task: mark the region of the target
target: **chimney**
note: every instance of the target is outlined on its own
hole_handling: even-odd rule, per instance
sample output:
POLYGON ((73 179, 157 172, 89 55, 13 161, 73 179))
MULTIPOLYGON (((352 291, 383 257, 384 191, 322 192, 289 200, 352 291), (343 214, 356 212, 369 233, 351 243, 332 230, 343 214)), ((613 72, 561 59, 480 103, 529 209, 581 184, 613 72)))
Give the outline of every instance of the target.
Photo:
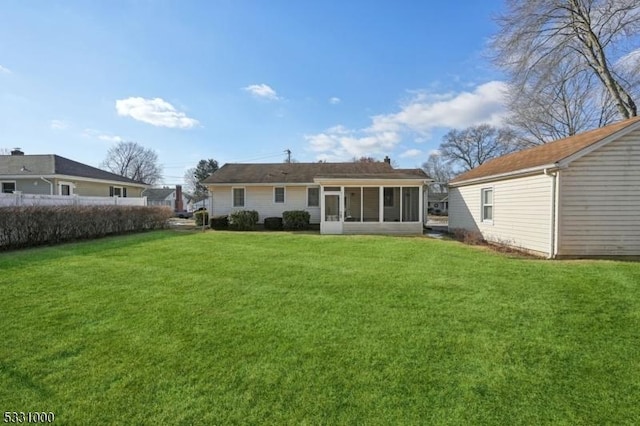
POLYGON ((14 156, 20 156, 24 155, 24 152, 19 148, 15 148, 11 151, 11 155, 14 156))
POLYGON ((390 165, 391 165, 391 160, 389 156, 385 156, 384 161, 386 163, 390 165))
POLYGON ((175 207, 175 211, 182 211, 184 210, 182 198, 182 186, 180 185, 176 185, 176 194, 175 207))

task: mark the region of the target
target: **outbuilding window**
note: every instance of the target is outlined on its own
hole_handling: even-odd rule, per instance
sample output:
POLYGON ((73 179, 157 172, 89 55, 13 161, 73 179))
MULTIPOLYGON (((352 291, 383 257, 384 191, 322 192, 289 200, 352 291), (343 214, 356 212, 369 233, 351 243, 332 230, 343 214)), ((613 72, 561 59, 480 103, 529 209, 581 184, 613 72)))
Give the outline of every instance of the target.
POLYGON ((493 221, 493 188, 485 188, 481 190, 482 212, 481 211, 482 216, 482 222, 489 222, 493 221))

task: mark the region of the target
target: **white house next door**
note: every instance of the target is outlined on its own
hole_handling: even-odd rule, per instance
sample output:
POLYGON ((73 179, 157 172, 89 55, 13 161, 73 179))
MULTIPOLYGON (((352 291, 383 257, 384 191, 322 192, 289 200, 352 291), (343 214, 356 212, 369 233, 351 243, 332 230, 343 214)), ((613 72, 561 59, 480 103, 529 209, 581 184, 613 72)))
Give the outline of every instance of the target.
POLYGON ((321 221, 321 234, 342 234, 343 228, 343 211, 344 209, 343 202, 340 191, 332 192, 325 191, 321 212, 322 216, 321 221))

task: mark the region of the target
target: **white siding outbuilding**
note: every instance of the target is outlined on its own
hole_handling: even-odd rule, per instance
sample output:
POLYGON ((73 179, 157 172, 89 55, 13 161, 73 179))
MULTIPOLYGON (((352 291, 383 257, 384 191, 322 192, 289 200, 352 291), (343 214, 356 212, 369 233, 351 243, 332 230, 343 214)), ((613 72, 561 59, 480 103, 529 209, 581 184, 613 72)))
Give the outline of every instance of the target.
POLYGON ((450 183, 449 196, 449 229, 480 233, 484 239, 552 258, 628 256, 640 256, 640 118, 636 117, 588 132, 495 159, 459 176, 450 183), (491 196, 490 203, 485 198, 487 189, 491 196), (486 219, 485 213, 489 213, 491 217, 486 219))

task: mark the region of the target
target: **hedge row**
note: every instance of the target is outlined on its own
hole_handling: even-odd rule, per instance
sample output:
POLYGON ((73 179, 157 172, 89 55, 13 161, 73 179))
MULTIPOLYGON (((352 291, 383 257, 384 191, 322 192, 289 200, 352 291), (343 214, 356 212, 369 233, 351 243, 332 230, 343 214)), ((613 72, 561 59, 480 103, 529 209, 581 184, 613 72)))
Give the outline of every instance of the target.
POLYGON ((0 207, 0 250, 29 247, 48 244, 56 244, 67 241, 96 238, 109 235, 167 228, 168 220, 172 215, 171 210, 164 207, 121 206, 22 206, 20 207, 0 207))

